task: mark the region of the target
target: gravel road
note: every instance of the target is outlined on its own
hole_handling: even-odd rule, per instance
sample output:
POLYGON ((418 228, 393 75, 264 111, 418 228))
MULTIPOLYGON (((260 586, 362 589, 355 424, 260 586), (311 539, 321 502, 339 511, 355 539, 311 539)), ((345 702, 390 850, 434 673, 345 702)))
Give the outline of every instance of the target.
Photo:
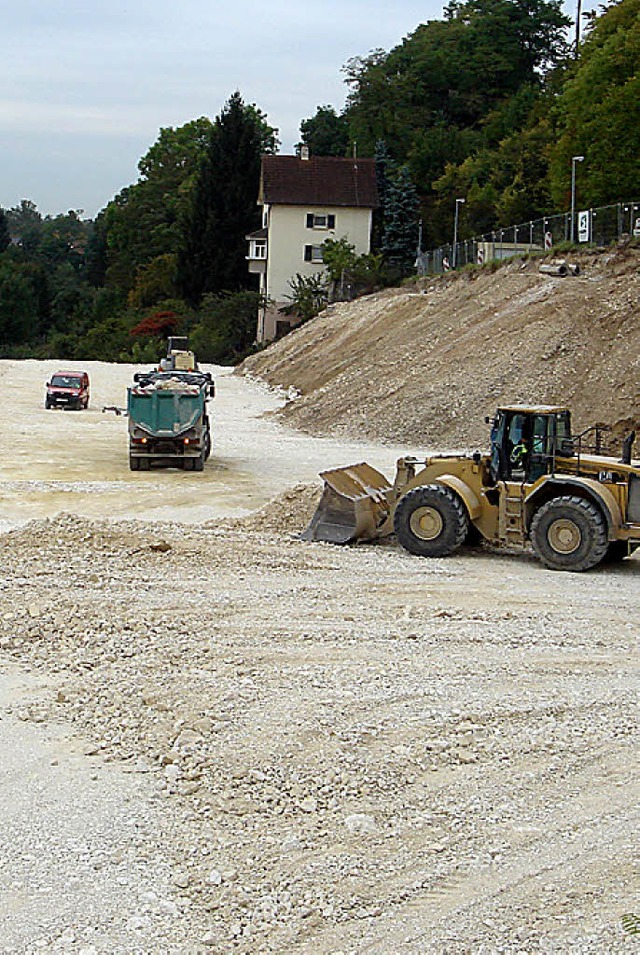
POLYGON ((620 919, 639 910, 632 835, 637 825, 635 755, 640 560, 578 576, 545 571, 530 555, 470 549, 448 560, 420 561, 387 542, 341 549, 294 539, 313 509, 317 489, 308 485, 316 468, 366 458, 391 475, 395 449, 326 442, 299 435, 260 415, 282 399, 252 383, 220 373, 213 456, 203 475, 162 472, 128 474, 123 419, 102 415, 100 404, 119 404, 131 370, 103 365, 89 368, 95 383, 93 412, 44 412, 38 392, 52 364, 0 362, 0 395, 16 402, 16 421, 8 424, 12 455, 0 461, 3 568, 0 595, 0 680, 3 753, 0 793, 0 898, 4 912, 0 952, 133 953, 383 955, 522 953, 624 953, 636 950, 620 919))

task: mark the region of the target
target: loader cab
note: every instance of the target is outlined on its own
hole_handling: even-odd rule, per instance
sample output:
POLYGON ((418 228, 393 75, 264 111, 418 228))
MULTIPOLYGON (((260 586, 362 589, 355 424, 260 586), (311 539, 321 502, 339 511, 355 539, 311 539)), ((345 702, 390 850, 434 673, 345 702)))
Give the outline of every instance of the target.
POLYGON ((545 474, 553 473, 557 456, 567 457, 573 455, 573 444, 571 433, 570 413, 568 409, 544 406, 517 406, 498 410, 493 420, 491 435, 491 456, 490 473, 493 481, 519 481, 523 483, 533 483, 545 474))

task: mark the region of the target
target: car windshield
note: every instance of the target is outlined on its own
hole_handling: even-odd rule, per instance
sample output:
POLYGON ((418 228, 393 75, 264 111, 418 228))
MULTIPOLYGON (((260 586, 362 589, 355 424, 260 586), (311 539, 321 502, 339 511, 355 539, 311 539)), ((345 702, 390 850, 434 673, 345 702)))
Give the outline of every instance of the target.
POLYGON ((81 379, 80 377, 65 375, 54 375, 51 381, 52 386, 67 388, 80 388, 81 383, 81 379))

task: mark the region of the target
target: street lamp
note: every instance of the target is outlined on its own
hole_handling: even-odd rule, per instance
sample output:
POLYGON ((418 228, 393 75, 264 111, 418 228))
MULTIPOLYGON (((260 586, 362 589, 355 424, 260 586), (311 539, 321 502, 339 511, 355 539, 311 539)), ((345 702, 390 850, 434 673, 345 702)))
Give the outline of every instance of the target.
POLYGON ((571 217, 570 240, 573 244, 575 235, 575 211, 576 189, 576 163, 584 161, 584 155, 572 156, 571 198, 571 217))
POLYGON ((457 198, 455 202, 454 229, 452 259, 452 267, 455 268, 457 260, 457 239, 458 231, 459 209, 460 204, 466 203, 464 198, 457 198))

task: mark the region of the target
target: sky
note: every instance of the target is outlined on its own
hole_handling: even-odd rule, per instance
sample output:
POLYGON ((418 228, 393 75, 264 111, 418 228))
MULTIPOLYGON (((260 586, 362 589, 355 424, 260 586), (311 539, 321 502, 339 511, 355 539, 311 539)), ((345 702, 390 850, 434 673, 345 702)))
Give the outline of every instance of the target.
MULTIPOLYGON (((346 91, 341 68, 349 58, 380 48, 388 51, 424 21, 442 18, 443 0, 326 0, 316 3, 286 0, 226 0, 0 0, 3 48, 0 60, 0 207, 11 208, 24 199, 32 200, 43 215, 82 209, 83 218, 93 217, 122 189, 138 179, 138 162, 157 138, 161 127, 176 127, 204 115, 214 119, 236 88, 247 103, 255 103, 279 131, 283 153, 292 153, 299 136, 300 121, 314 115, 317 105, 344 106, 346 91)), ((576 1, 563 3, 566 14, 575 17, 576 1)), ((597 3, 583 0, 583 10, 595 9, 597 3)))

